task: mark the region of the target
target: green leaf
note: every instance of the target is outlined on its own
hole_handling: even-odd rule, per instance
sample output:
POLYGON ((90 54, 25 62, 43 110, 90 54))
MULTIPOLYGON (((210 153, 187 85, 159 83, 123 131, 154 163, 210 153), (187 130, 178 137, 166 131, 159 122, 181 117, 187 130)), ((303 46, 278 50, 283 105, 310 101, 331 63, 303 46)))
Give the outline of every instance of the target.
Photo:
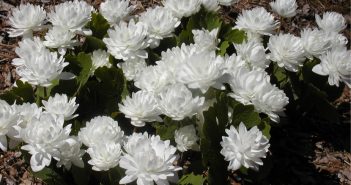
POLYGON ((78 83, 82 86, 87 82, 91 74, 91 69, 92 65, 91 56, 88 54, 82 52, 78 54, 76 58, 76 61, 81 68, 81 70, 79 74, 79 76, 77 76, 78 83))
POLYGON ((218 54, 222 56, 223 56, 227 53, 227 49, 230 45, 228 41, 225 41, 221 43, 219 49, 219 53, 218 54))
POLYGON ((335 123, 339 123, 339 115, 336 108, 330 104, 328 100, 326 99, 327 95, 325 92, 321 91, 317 88, 311 84, 305 84, 302 89, 304 89, 303 93, 303 97, 300 99, 300 103, 303 110, 308 113, 325 120, 335 123))
POLYGON ((255 113, 255 109, 253 105, 248 105, 246 106, 242 104, 237 104, 233 109, 233 116, 232 123, 235 127, 239 126, 240 122, 243 122, 246 126, 246 127, 250 128, 259 124, 261 121, 259 114, 256 111, 255 113))
POLYGON ((6 91, 5 93, 0 95, 0 99, 2 99, 6 101, 10 104, 12 104, 16 101, 17 105, 19 103, 28 102, 33 103, 35 98, 34 99, 34 94, 33 87, 29 84, 26 81, 25 83, 19 80, 16 81, 17 87, 13 87, 10 91, 6 91))
POLYGON ((44 169, 38 172, 32 172, 33 176, 38 178, 42 180, 46 183, 52 185, 67 185, 67 182, 65 182, 64 178, 59 174, 52 169, 50 168, 45 167, 44 169))
POLYGON ((226 170, 227 163, 224 158, 220 153, 221 147, 220 143, 222 139, 221 137, 225 134, 225 129, 228 122, 228 98, 224 92, 217 91, 216 96, 217 101, 214 105, 204 112, 204 124, 202 130, 203 133, 200 141, 200 145, 203 161, 204 166, 208 166, 209 168, 208 182, 210 185, 215 184, 226 184, 227 172, 227 168, 226 170))
POLYGON ((83 47, 85 52, 92 52, 99 49, 105 50, 107 49, 105 43, 101 40, 98 38, 91 36, 87 36, 85 41, 82 47, 83 47))
POLYGON ((178 122, 174 121, 169 118, 165 118, 164 123, 155 123, 154 126, 156 130, 156 134, 160 136, 162 140, 169 140, 173 141, 174 139, 174 134, 175 130, 179 128, 179 126, 178 122))
POLYGON ((79 98, 79 115, 83 117, 89 118, 94 115, 102 114, 106 115, 110 115, 114 112, 118 112, 118 104, 121 100, 121 95, 123 91, 124 87, 124 83, 125 81, 122 70, 114 67, 109 68, 105 67, 101 67, 103 68, 98 68, 95 72, 96 79, 92 78, 81 90, 79 98))
POLYGON ((217 13, 211 12, 207 12, 205 16, 204 22, 205 20, 206 29, 210 31, 216 28, 220 28, 222 24, 221 18, 220 17, 217 13))
POLYGON ((181 179, 179 180, 178 184, 181 185, 202 185, 204 183, 205 179, 202 175, 195 175, 194 173, 190 173, 192 174, 183 175, 181 179))
POLYGON ((107 33, 107 29, 108 30, 110 26, 107 21, 101 14, 97 13, 93 13, 92 16, 91 20, 88 25, 88 27, 92 30, 93 34, 96 38, 102 39, 107 33))
POLYGON ((233 29, 231 30, 224 35, 225 40, 233 43, 240 44, 246 39, 246 35, 244 31, 241 31, 237 29, 233 29))
POLYGON ((266 119, 262 119, 261 123, 258 126, 258 128, 262 131, 263 135, 267 137, 269 140, 271 136, 270 133, 271 126, 270 125, 270 119, 268 118, 264 118, 266 119))

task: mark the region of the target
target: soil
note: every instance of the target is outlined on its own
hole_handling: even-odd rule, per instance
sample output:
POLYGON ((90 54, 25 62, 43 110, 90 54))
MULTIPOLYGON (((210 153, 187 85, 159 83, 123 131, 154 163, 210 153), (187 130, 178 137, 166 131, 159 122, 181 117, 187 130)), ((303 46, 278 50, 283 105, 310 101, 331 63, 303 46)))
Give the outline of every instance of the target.
MULTIPOLYGON (((271 131, 271 151, 274 156, 272 159, 273 166, 270 173, 265 179, 262 179, 262 184, 313 184, 317 185, 326 184, 330 185, 335 184, 351 184, 351 165, 350 142, 350 105, 351 101, 349 88, 345 87, 344 92, 332 104, 339 108, 342 119, 342 124, 337 124, 329 123, 312 119, 294 124, 277 127, 273 127, 271 131)), ((15 38, 9 38, 6 29, 10 27, 7 23, 7 16, 9 15, 10 9, 22 3, 30 2, 31 3, 44 5, 47 10, 64 0, 2 0, 0 3, 0 93, 9 89, 18 77, 15 72, 15 68, 11 64, 12 59, 16 57, 15 50, 19 39, 15 38)), ((351 32, 350 26, 351 22, 351 1, 347 0, 297 0, 299 8, 297 16, 290 19, 283 20, 281 31, 299 35, 301 28, 306 27, 316 27, 314 15, 321 14, 326 11, 335 11, 341 13, 346 19, 348 26, 343 32, 350 42, 351 32)), ((0 184, 26 184, 39 185, 44 184, 41 180, 36 178, 31 175, 28 165, 23 161, 20 151, 0 152, 0 184)), ((234 22, 237 15, 244 9, 248 9, 258 6, 262 6, 271 11, 269 4, 270 0, 242 0, 231 7, 221 7, 220 12, 226 22, 234 22)), ((161 0, 130 0, 131 4, 136 6, 135 14, 144 11, 149 7, 161 4, 161 0)), ((103 0, 87 0, 97 8, 103 0)), ((233 178, 232 184, 242 184, 233 178)))

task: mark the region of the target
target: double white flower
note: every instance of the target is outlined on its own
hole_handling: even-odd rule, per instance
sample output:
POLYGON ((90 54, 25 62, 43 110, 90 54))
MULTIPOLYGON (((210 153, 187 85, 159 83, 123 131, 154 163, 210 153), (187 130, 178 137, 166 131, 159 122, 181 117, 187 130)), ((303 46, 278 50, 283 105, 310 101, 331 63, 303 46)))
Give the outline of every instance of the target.
POLYGON ((69 100, 66 94, 55 94, 55 96, 53 97, 49 97, 48 101, 43 100, 42 102, 46 111, 52 114, 58 115, 62 115, 63 116, 65 120, 70 120, 78 116, 78 114, 73 115, 79 105, 75 103, 76 98, 74 97, 70 99, 69 100))
POLYGON ((286 18, 292 17, 296 15, 296 10, 298 6, 297 5, 296 0, 277 0, 273 2, 270 2, 270 5, 274 12, 275 12, 281 16, 284 17, 288 17, 286 18))
POLYGON ((8 146, 7 136, 6 136, 11 129, 13 129, 13 126, 16 125, 18 117, 17 114, 17 112, 14 106, 11 106, 6 102, 2 100, 0 100, 0 149, 3 151, 7 151, 7 144, 8 146))
POLYGON ((174 15, 175 16, 179 18, 192 16, 191 15, 196 13, 200 10, 201 6, 201 0, 167 0, 163 1, 164 8, 171 10, 174 15))
POLYGON ((129 6, 129 0, 107 0, 103 2, 102 2, 100 6, 100 11, 99 11, 103 16, 109 23, 111 25, 115 25, 122 21, 126 21, 126 20, 131 12, 134 10, 134 6, 129 6))
POLYGON ((154 93, 152 92, 143 91, 139 91, 135 93, 132 93, 132 97, 127 96, 125 100, 122 101, 122 104, 118 103, 119 109, 120 111, 126 115, 124 116, 131 119, 131 124, 137 127, 141 127, 145 126, 145 122, 149 122, 156 121, 162 122, 163 121, 160 116, 161 112, 158 105, 157 100, 154 93))
POLYGON ((236 21, 236 26, 233 28, 236 28, 240 30, 244 30, 247 34, 249 40, 254 39, 260 39, 262 34, 263 35, 271 35, 277 27, 279 23, 279 22, 275 21, 273 15, 266 11, 266 9, 262 7, 257 7, 250 10, 244 10, 238 17, 236 21))
POLYGON ((198 97, 193 98, 191 91, 186 88, 183 84, 176 84, 166 88, 160 93, 159 94, 159 106, 161 110, 161 112, 174 120, 182 120, 186 117, 191 117, 202 109, 202 107, 204 104, 205 98, 196 96, 198 97))
POLYGON ((46 17, 46 13, 43 7, 30 4, 20 4, 20 6, 13 9, 12 12, 11 16, 9 18, 9 23, 13 28, 10 29, 9 34, 10 37, 15 37, 19 36, 28 37, 32 37, 32 32, 34 31, 38 31, 44 28, 45 21, 46 17))
POLYGON ((139 22, 137 23, 132 19, 129 23, 121 22, 112 29, 108 29, 108 38, 104 38, 103 41, 106 45, 108 49, 108 52, 112 55, 117 59, 128 60, 138 58, 148 58, 148 53, 143 49, 148 48, 149 44, 146 39, 148 34, 147 30, 147 26, 143 23, 139 22))
POLYGON ((288 104, 288 98, 283 91, 279 89, 270 83, 269 77, 265 71, 259 70, 253 70, 251 71, 244 67, 241 67, 232 73, 229 83, 234 93, 227 94, 244 105, 254 105, 256 111, 264 113, 268 115, 272 121, 279 122, 279 118, 278 114, 280 114, 284 111, 284 107, 288 104))
POLYGON ((275 35, 270 37, 268 45, 270 52, 269 57, 270 55, 270 60, 277 62, 278 66, 280 67, 284 67, 287 71, 297 72, 300 66, 302 66, 304 61, 305 61, 305 54, 303 45, 300 38, 290 34, 278 34, 280 35, 275 35))
POLYGON ((147 25, 148 29, 148 37, 150 40, 150 48, 155 48, 159 46, 160 41, 164 38, 172 36, 173 33, 175 29, 180 23, 179 19, 175 17, 174 16, 171 11, 163 7, 158 6, 153 8, 148 8, 147 11, 142 13, 139 18, 139 21, 147 25))
POLYGON ((191 149, 196 151, 199 150, 199 146, 197 143, 197 142, 199 139, 200 138, 196 135, 196 131, 194 125, 187 125, 176 130, 174 134, 176 145, 177 143, 177 148, 180 152, 184 152, 189 150, 191 149))
POLYGON ((48 14, 49 20, 52 24, 52 25, 56 27, 60 27, 63 29, 68 30, 72 32, 86 35, 90 35, 92 34, 91 30, 85 29, 84 26, 90 21, 91 17, 91 12, 95 9, 92 9, 94 8, 84 1, 81 1, 76 0, 72 1, 67 1, 63 3, 59 4, 55 6, 53 11, 48 14))
POLYGON ((238 129, 235 129, 234 126, 230 126, 230 129, 225 130, 228 136, 222 136, 222 140, 221 143, 222 149, 220 152, 225 158, 225 160, 229 162, 228 170, 238 170, 242 166, 256 170, 258 170, 258 166, 263 164, 261 158, 265 158, 268 151, 269 145, 270 147, 269 141, 256 126, 248 130, 245 125, 241 122, 238 129))
POLYGON ((164 141, 160 140, 160 136, 150 136, 146 133, 143 134, 139 133, 133 133, 133 135, 129 136, 127 141, 124 146, 126 152, 121 158, 119 163, 121 168, 126 169, 126 176, 121 179, 119 183, 124 184, 130 183, 136 180, 138 185, 149 184, 153 184, 154 181, 157 184, 169 184, 168 181, 176 183, 178 179, 177 172, 182 168, 173 165, 179 156, 175 155, 176 149, 175 147, 171 145, 169 140, 164 141))
POLYGON ((330 85, 334 85, 339 86, 339 82, 341 81, 348 85, 350 88, 351 86, 351 65, 350 61, 351 55, 351 51, 346 49, 346 47, 335 47, 318 58, 321 60, 321 63, 313 67, 312 71, 320 75, 327 76, 328 74, 328 81, 330 85))

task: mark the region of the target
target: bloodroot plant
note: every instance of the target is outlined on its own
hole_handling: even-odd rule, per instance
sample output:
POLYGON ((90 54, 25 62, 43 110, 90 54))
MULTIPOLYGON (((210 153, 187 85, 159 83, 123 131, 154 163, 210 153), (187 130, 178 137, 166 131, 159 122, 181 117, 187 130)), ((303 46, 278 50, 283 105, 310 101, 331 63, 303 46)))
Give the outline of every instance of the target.
POLYGON ((322 15, 316 15, 317 27, 301 28, 301 35, 281 32, 279 21, 295 16, 298 8, 295 0, 277 0, 269 4, 277 16, 262 7, 241 11, 233 23, 225 23, 218 12, 221 7, 234 5, 239 0, 163 0, 163 6, 150 7, 138 15, 132 15, 134 8, 128 0, 105 0, 97 10, 83 0, 74 0, 59 4, 46 12, 42 6, 23 4, 13 9, 8 21, 12 27, 8 30, 9 36, 22 38, 15 51, 18 57, 12 61, 20 78, 11 89, 0 95, 0 147, 1 151, 21 149, 34 174, 57 179, 64 184, 125 184, 132 183, 140 185, 163 184, 229 184, 228 177, 234 174, 241 177, 242 181, 255 183, 259 174, 268 174, 264 165, 276 156, 270 152, 270 128, 292 123, 303 116, 313 116, 329 121, 338 121, 336 109, 327 102, 338 94, 344 85, 351 85, 351 52, 346 47, 348 40, 340 32, 346 28, 345 17, 335 12, 326 12, 322 15))

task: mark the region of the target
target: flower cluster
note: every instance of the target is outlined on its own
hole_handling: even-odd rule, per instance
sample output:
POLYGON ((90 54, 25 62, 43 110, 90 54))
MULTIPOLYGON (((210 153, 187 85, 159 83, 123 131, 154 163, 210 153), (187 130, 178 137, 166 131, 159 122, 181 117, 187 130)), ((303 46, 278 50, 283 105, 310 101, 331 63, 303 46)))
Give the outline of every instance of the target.
POLYGON ((351 87, 351 51, 346 49, 347 39, 340 32, 347 27, 343 16, 334 12, 325 12, 322 17, 316 15, 317 28, 303 28, 299 37, 279 30, 279 22, 274 16, 280 16, 282 21, 297 14, 297 4, 295 0, 275 0, 270 5, 275 14, 271 13, 261 6, 241 12, 232 26, 226 31, 230 33, 245 33, 242 43, 224 40, 222 27, 197 27, 185 33, 179 30, 193 26, 182 24, 184 20, 193 21, 190 17, 203 11, 211 11, 211 15, 222 6, 231 6, 239 0, 163 0, 162 5, 149 8, 138 15, 132 15, 135 8, 128 0, 105 0, 97 10, 84 1, 76 0, 57 4, 48 14, 42 7, 29 4, 21 5, 13 10, 9 20, 12 27, 9 31, 11 37, 23 36, 15 51, 18 56, 12 62, 21 81, 30 83, 37 92, 36 103, 9 104, 0 99, 0 149, 5 151, 22 143, 21 149, 28 151, 31 155, 30 165, 33 171, 39 171, 51 164, 52 159, 56 160, 58 167, 64 166, 68 169, 73 165, 80 167, 85 166, 82 158, 86 152, 90 157, 87 161, 94 171, 107 171, 118 166, 125 170, 125 175, 118 183, 157 184, 177 183, 178 177, 177 172, 183 168, 177 166, 178 152, 199 151, 200 135, 203 140, 204 114, 218 102, 217 91, 234 104, 228 103, 229 117, 224 128, 220 126, 227 135, 222 137, 220 152, 229 163, 228 170, 237 170, 242 166, 257 170, 259 165, 263 165, 262 158, 266 157, 270 144, 266 136, 255 126, 248 130, 243 122, 237 129, 229 122, 236 117, 232 113, 235 105, 253 106, 256 113, 260 118, 267 117, 278 124, 290 99, 271 75, 276 69, 285 74, 299 75, 306 60, 319 59, 319 63, 311 67, 313 72, 319 75, 328 76, 328 84, 339 86, 341 81, 351 87), (108 74, 114 77, 116 71, 124 74, 125 84, 111 80, 111 84, 119 86, 114 91, 123 87, 123 95, 119 96, 114 95, 116 110, 81 118, 76 112, 81 115, 86 112, 79 107, 86 95, 94 94, 94 88, 105 87, 106 83, 98 74, 98 67, 114 71, 108 74), (171 131, 176 146, 172 146, 170 140, 161 140, 160 136, 147 133, 138 133, 139 127, 148 131, 150 126, 163 125, 166 119, 177 126, 171 131), (58 94, 53 87, 66 79, 73 79, 80 85, 72 98, 65 94, 58 94), (95 34, 92 12, 104 21, 105 25, 111 25, 98 38, 95 34), (78 63, 73 59, 81 50, 89 57, 78 63), (173 38, 176 43, 162 51, 165 44, 173 38), (32 33, 46 29, 45 35, 41 37, 32 33), (188 38, 187 42, 182 42, 179 34, 188 38), (87 45, 94 40, 97 44, 91 48, 87 45), (134 129, 132 133, 124 129, 130 127, 134 129), (85 61, 90 68, 86 70, 85 61), (46 91, 41 96, 40 90, 46 91), (79 67, 84 68, 78 73, 79 67), (87 79, 82 80, 84 74, 87 79))

